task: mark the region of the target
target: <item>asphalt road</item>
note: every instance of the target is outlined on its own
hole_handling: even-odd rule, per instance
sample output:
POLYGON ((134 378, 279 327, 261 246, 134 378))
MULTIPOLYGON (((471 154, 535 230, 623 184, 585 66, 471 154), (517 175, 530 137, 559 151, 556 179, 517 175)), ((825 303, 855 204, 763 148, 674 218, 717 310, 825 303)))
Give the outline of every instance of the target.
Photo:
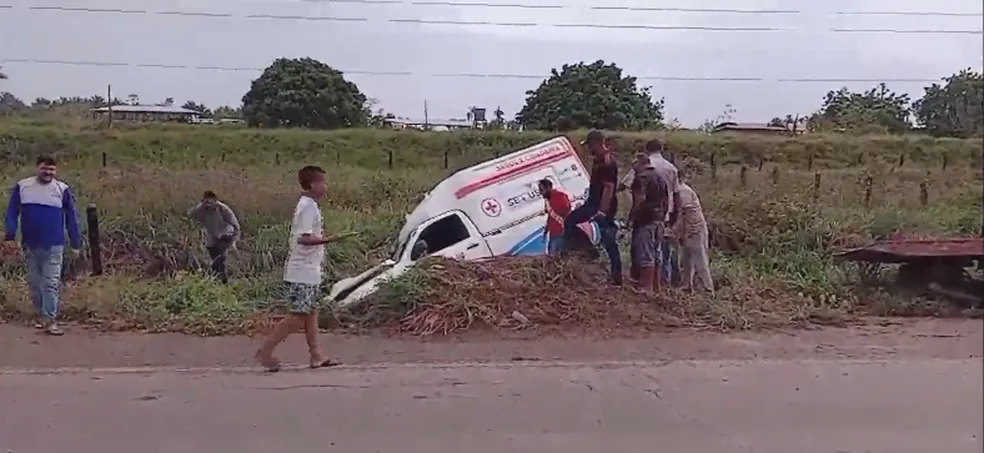
POLYGON ((314 371, 287 370, 271 376, 248 370, 149 371, 103 370, 34 373, 5 370, 0 375, 0 452, 23 453, 72 452, 106 453, 224 451, 242 453, 312 451, 411 453, 416 452, 548 452, 585 453, 612 452, 711 453, 723 452, 872 453, 980 452, 982 447, 982 363, 978 358, 965 360, 928 359, 883 361, 814 360, 756 361, 678 361, 666 363, 581 364, 536 362, 499 365, 407 365, 351 367, 314 371))

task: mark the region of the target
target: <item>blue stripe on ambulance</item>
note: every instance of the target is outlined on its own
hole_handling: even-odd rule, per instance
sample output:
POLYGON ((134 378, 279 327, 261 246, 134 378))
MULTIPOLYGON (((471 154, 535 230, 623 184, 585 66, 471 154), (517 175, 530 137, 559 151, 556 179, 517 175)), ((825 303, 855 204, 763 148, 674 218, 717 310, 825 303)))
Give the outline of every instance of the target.
POLYGON ((543 233, 545 227, 541 227, 516 244, 507 254, 510 255, 541 255, 545 254, 546 248, 546 242, 543 233))

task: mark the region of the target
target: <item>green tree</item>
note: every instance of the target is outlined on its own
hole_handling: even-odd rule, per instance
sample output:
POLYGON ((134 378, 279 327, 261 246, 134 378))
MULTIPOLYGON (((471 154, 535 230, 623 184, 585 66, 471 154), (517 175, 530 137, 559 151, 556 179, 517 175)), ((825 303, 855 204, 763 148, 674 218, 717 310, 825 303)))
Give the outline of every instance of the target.
POLYGON ((195 101, 189 100, 182 105, 181 108, 189 110, 195 111, 204 116, 212 116, 214 113, 203 104, 196 103, 195 101))
POLYGON ((648 87, 638 87, 634 77, 624 76, 621 68, 614 64, 599 60, 589 64, 582 62, 551 70, 551 75, 534 90, 527 91, 525 104, 516 116, 516 121, 528 129, 563 131, 581 128, 590 128, 614 130, 655 128, 662 126, 664 102, 662 98, 654 103, 648 87))
POLYGON ((387 112, 382 108, 375 108, 380 104, 377 98, 368 98, 364 106, 364 109, 368 118, 367 123, 368 127, 381 128, 386 126, 388 120, 395 119, 395 115, 387 112))
POLYGON ((28 107, 23 101, 12 94, 8 92, 0 92, 0 114, 5 115, 15 114, 27 109, 28 107))
POLYGON ((241 108, 233 108, 229 106, 220 106, 215 109, 214 114, 215 118, 242 118, 241 108))
POLYGON ((303 127, 319 129, 331 129, 362 126, 368 122, 367 98, 354 83, 345 80, 342 73, 321 62, 310 58, 293 59, 279 58, 267 67, 259 78, 253 81, 250 89, 243 97, 242 115, 248 125, 264 127, 303 127))
POLYGON ((918 122, 931 134, 939 135, 965 137, 984 134, 984 76, 968 68, 944 79, 945 85, 935 83, 925 89, 924 97, 913 104, 913 111, 918 122))
POLYGON ((846 87, 827 93, 821 108, 809 121, 810 125, 816 129, 822 129, 844 131, 864 131, 878 129, 899 134, 909 129, 910 125, 908 119, 911 112, 909 105, 910 101, 908 94, 898 94, 888 89, 882 82, 876 87, 862 93, 851 92, 846 87))
POLYGON ((774 117, 769 121, 768 125, 772 127, 778 127, 785 128, 794 133, 802 129, 802 125, 807 122, 807 118, 796 115, 787 114, 784 118, 778 117, 774 117))
POLYGON ((506 126, 506 121, 504 117, 504 111, 501 110, 501 107, 497 107, 493 113, 493 119, 488 125, 489 129, 498 130, 503 130, 506 126))

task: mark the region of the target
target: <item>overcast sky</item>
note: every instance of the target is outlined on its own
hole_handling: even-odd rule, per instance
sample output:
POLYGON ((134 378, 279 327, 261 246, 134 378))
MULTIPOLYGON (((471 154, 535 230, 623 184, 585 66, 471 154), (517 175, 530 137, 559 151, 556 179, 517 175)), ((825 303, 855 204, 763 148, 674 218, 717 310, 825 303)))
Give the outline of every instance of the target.
MULTIPOLYGON (((790 113, 806 114, 817 109, 825 92, 843 85, 861 91, 875 83, 791 83, 779 79, 824 78, 869 79, 937 79, 967 67, 982 68, 982 34, 912 34, 832 33, 830 29, 913 29, 982 30, 982 16, 932 16, 838 15, 838 11, 920 11, 982 13, 982 0, 830 0, 822 3, 799 0, 450 0, 424 5, 398 0, 383 4, 289 0, 0 0, 0 60, 32 59, 193 66, 262 68, 278 57, 313 57, 343 71, 394 71, 412 75, 348 75, 368 96, 378 99, 382 108, 399 116, 422 117, 425 99, 432 119, 462 117, 470 104, 494 110, 499 105, 510 118, 523 104, 526 91, 540 84, 536 79, 441 77, 434 74, 462 73, 548 75, 550 69, 565 63, 602 59, 615 62, 636 77, 751 77, 765 81, 677 81, 639 80, 658 97, 666 97, 667 116, 692 127, 720 115, 727 103, 737 110, 735 120, 755 122, 790 113), (738 14, 653 11, 597 10, 598 6, 711 8, 800 11, 794 14, 738 14), (553 24, 576 24, 777 28, 781 31, 720 31, 570 28, 553 24), (233 17, 207 17, 30 10, 32 6, 222 13, 233 17), (353 21, 256 19, 247 15, 323 16, 365 19, 353 21), (538 24, 527 26, 422 24, 393 19, 538 24), (549 8, 434 5, 465 2, 489 5, 554 5, 549 8)), ((10 80, 0 81, 0 91, 9 91, 27 101, 40 97, 104 94, 109 83, 118 98, 136 92, 145 104, 169 98, 202 102, 209 106, 236 105, 258 72, 108 66, 69 66, 8 61, 0 63, 10 80)), ((918 96, 926 82, 898 82, 889 87, 918 96)))

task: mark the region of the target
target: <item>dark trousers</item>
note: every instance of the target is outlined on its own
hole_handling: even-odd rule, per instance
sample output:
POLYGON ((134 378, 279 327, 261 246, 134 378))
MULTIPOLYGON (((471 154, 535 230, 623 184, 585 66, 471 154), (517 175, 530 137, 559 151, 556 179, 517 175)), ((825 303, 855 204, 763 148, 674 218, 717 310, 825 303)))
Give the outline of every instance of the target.
POLYGON ((221 238, 217 240, 215 244, 206 247, 211 261, 211 271, 214 276, 220 279, 221 283, 228 283, 228 278, 226 264, 227 253, 232 243, 231 238, 221 238))
MULTIPOLYGON (((610 272, 613 282, 620 284, 622 281, 622 264, 619 249, 616 241, 617 231, 617 227, 612 219, 608 218, 604 218, 598 221, 601 232, 601 237, 600 241, 602 246, 609 258, 611 266, 610 272)), ((591 206, 583 205, 573 210, 565 219, 564 224, 564 244, 574 244, 574 235, 580 232, 576 225, 590 221, 593 215, 597 212, 597 208, 591 206)))

